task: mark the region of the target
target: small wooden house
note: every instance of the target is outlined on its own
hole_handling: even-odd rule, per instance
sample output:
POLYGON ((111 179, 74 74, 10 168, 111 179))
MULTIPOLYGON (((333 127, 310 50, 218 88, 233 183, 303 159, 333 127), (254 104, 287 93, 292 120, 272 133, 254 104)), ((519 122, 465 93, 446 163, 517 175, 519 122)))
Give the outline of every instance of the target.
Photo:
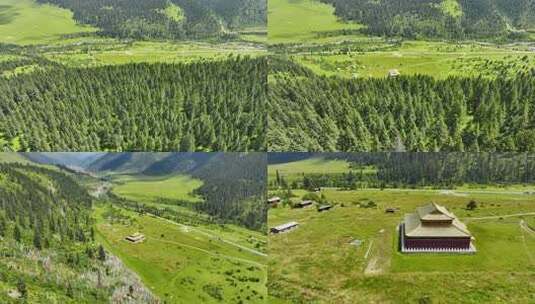
POLYGON ((300 202, 295 205, 298 208, 303 208, 311 206, 314 204, 314 201, 310 200, 305 200, 300 202))
POLYGON ((273 205, 277 204, 281 202, 281 198, 279 197, 272 197, 267 200, 267 202, 268 204, 273 205))
POLYGON ((294 221, 292 222, 291 222, 277 226, 271 228, 270 231, 272 234, 276 234, 288 231, 298 227, 298 223, 294 221))
POLYGON ((390 207, 385 209, 385 213, 395 213, 398 209, 399 208, 394 208, 390 207))
POLYGON ((318 207, 318 212, 321 212, 330 210, 332 207, 332 205, 328 204, 327 205, 323 205, 318 207))
POLYGON ((389 69, 388 75, 391 79, 392 78, 400 76, 400 72, 396 69, 391 69, 390 71, 389 69))
POLYGON ((125 239, 130 242, 133 243, 140 243, 144 241, 145 240, 145 236, 142 234, 138 232, 135 233, 126 237, 125 239))

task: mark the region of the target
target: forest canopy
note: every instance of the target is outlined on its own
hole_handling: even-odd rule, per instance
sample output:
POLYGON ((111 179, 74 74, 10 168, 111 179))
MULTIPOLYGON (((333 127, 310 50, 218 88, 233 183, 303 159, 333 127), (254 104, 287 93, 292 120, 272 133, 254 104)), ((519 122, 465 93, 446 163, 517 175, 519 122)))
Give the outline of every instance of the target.
POLYGON ((394 78, 370 79, 344 79, 336 77, 315 76, 311 73, 300 74, 299 70, 289 69, 290 73, 278 73, 270 85, 268 117, 268 133, 269 151, 481 151, 535 151, 535 110, 533 102, 535 98, 535 72, 525 73, 512 78, 499 78, 493 79, 453 77, 441 80, 426 76, 402 76, 394 78))
POLYGON ((187 64, 132 64, 91 68, 71 68, 60 66, 10 78, 0 78, 0 145, 4 145, 3 149, 26 151, 259 151, 265 151, 266 102, 267 86, 266 80, 267 64, 265 58, 232 57, 227 60, 216 62, 199 62, 187 64))
POLYGON ((265 26, 267 21, 265 0, 198 1, 190 0, 132 0, 128 1, 120 0, 36 0, 41 3, 51 3, 73 11, 75 20, 83 24, 88 24, 99 27, 104 35, 123 38, 148 39, 193 39, 228 35, 230 31, 241 29, 250 26, 265 26))
POLYGON ((321 0, 335 6, 335 14, 343 19, 358 22, 367 26, 365 31, 370 34, 384 36, 400 36, 412 39, 421 37, 426 38, 443 38, 454 39, 477 38, 517 38, 526 36, 525 30, 532 28, 535 24, 535 2, 528 0, 405 0, 401 1, 381 0, 321 0))

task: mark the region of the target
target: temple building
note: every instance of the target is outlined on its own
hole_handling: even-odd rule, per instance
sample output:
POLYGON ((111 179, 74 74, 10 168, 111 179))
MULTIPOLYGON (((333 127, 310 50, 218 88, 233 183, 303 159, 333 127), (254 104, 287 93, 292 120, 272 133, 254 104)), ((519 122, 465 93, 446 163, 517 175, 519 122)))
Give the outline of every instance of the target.
POLYGON ((444 207, 431 202, 430 204, 417 208, 416 213, 406 214, 404 219, 399 228, 400 236, 400 246, 401 252, 406 253, 475 253, 476 249, 473 243, 474 239, 464 223, 459 221, 458 218, 444 207))

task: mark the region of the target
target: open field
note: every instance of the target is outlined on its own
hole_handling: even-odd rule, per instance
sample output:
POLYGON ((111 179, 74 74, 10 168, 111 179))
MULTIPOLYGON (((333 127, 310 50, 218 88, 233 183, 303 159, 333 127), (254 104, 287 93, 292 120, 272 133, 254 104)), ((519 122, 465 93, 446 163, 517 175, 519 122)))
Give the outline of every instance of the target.
MULTIPOLYGON (((284 303, 283 299, 295 303, 307 302, 330 303, 478 303, 484 302, 501 303, 528 303, 533 300, 535 272, 535 236, 523 228, 522 221, 531 222, 535 217, 535 196, 502 192, 481 193, 477 191, 460 193, 436 190, 383 190, 339 191, 335 189, 325 189, 321 192, 336 206, 330 212, 318 213, 314 207, 302 209, 274 208, 270 210, 268 221, 270 227, 291 221, 298 221, 301 225, 293 231, 269 237, 269 279, 270 297, 284 303), (397 226, 405 213, 414 212, 415 208, 431 201, 444 205, 464 221, 475 238, 475 245, 478 251, 475 255, 402 255, 397 250, 397 226), (470 200, 475 200, 479 206, 473 211, 469 211, 464 208, 470 200), (387 214, 383 211, 388 207, 401 208, 394 214, 387 214), (373 202, 378 206, 369 208, 361 207, 373 202), (349 244, 355 240, 363 241, 359 246, 349 244)), ((296 200, 306 192, 295 189, 296 200)))
POLYGON ((386 77, 389 70, 396 69, 403 75, 412 75, 421 74, 428 75, 438 78, 446 78, 450 76, 474 76, 481 75, 489 77, 495 77, 500 74, 511 76, 520 71, 527 71, 535 66, 535 53, 529 51, 523 47, 503 47, 470 43, 460 45, 437 42, 410 41, 404 43, 399 47, 395 47, 384 51, 352 52, 341 54, 303 54, 294 57, 296 61, 311 69, 321 75, 336 75, 348 78, 386 77))
POLYGON ((317 158, 311 158, 287 163, 268 165, 268 177, 271 179, 275 177, 278 170, 280 176, 283 176, 290 181, 298 177, 303 174, 326 174, 347 172, 350 170, 349 163, 343 160, 327 160, 319 157, 317 158))
POLYGON ((318 33, 330 33, 342 30, 354 30, 360 28, 362 25, 340 22, 333 13, 335 9, 331 6, 314 0, 272 0, 268 2, 268 40, 270 44, 283 43, 316 42, 314 43, 334 41, 338 39, 335 32, 332 37, 318 37, 318 33))
POLYGON ((31 0, 3 0, 0 6, 0 42, 25 45, 32 44, 41 44, 59 40, 63 35, 77 33, 92 32, 97 29, 87 26, 78 25, 72 18, 73 14, 69 11, 52 5, 41 5, 37 4, 31 0))
MULTIPOLYGON (((265 256, 243 248, 227 240, 226 236, 208 228, 202 228, 204 232, 197 230, 201 227, 189 227, 147 215, 143 216, 121 209, 121 213, 130 219, 110 222, 104 216, 108 207, 100 206, 95 209, 96 224, 98 240, 104 244, 105 248, 120 258, 127 266, 138 274, 147 287, 163 300, 169 303, 218 303, 222 301, 230 303, 262 303, 266 297, 266 265, 265 256), (143 233, 147 240, 138 244, 127 243, 124 237, 135 232, 143 233)), ((266 237, 256 232, 248 231, 246 235, 261 239, 266 237)))
POLYGON ((113 188, 113 193, 131 200, 144 201, 149 201, 153 202, 159 198, 175 200, 183 200, 193 202, 198 202, 202 200, 200 197, 194 195, 192 191, 202 186, 202 181, 187 176, 179 175, 179 176, 159 178, 147 177, 148 178, 141 177, 118 185, 113 188))

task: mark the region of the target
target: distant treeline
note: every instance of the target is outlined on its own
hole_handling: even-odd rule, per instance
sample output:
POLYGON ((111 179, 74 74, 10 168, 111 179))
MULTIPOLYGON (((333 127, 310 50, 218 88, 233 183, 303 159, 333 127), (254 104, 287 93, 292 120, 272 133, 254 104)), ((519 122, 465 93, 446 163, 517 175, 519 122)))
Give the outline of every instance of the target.
POLYGON ((38 2, 55 4, 73 11, 74 17, 78 22, 95 26, 101 29, 101 33, 109 36, 125 38, 150 39, 183 39, 190 38, 223 37, 228 36, 227 31, 249 26, 266 25, 266 0, 198 1, 190 0, 132 0, 128 1, 118 0, 37 0, 38 2))
POLYGON ((421 37, 426 38, 464 39, 469 38, 507 39, 528 38, 527 32, 523 31, 532 28, 535 24, 535 3, 531 0, 461 0, 457 1, 431 0, 405 0, 401 1, 383 0, 321 0, 335 6, 335 14, 344 19, 354 21, 366 25, 364 31, 370 34, 384 36, 399 36, 412 39, 421 37))
POLYGON ((267 211, 265 202, 267 175, 267 157, 265 153, 225 153, 205 166, 193 172, 193 176, 203 180, 203 185, 194 192, 204 197, 204 202, 194 205, 197 209, 227 221, 239 224, 251 229, 263 231, 267 224, 267 211))
POLYGON ((219 62, 200 62, 188 64, 132 64, 91 68, 77 68, 57 67, 9 78, 0 78, 0 142, 18 142, 17 147, 10 148, 25 151, 235 151, 265 151, 267 71, 266 58, 237 57, 219 62))
POLYGON ((519 153, 393 153, 322 153, 321 156, 327 159, 342 159, 350 162, 350 168, 347 172, 330 174, 302 174, 300 178, 289 184, 282 173, 277 180, 270 181, 270 187, 281 187, 302 188, 313 190, 319 187, 338 187, 348 189, 392 187, 396 188, 426 186, 441 188, 446 188, 458 186, 465 184, 535 184, 535 154, 519 153), (375 171, 370 169, 375 167, 375 171))
POLYGON ((494 79, 453 77, 441 81, 427 76, 401 76, 394 79, 349 79, 315 76, 307 72, 303 73, 290 64, 287 71, 277 73, 270 84, 268 116, 268 139, 270 151, 484 151, 535 151, 535 72, 522 73, 512 78, 499 78, 494 79))

